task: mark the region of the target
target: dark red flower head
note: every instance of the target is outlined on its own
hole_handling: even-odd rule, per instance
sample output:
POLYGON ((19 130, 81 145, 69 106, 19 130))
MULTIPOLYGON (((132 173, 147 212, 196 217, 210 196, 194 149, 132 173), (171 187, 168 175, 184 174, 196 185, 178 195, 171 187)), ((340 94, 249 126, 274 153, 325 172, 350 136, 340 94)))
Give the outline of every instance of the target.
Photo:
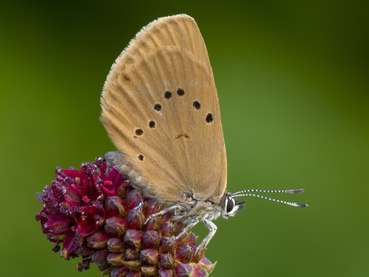
POLYGON ((55 179, 49 186, 45 187, 39 198, 43 205, 42 210, 37 214, 36 218, 41 224, 43 232, 51 242, 55 243, 54 251, 58 252, 66 259, 77 257, 81 257, 82 261, 78 265, 79 270, 88 269, 91 262, 96 264, 101 271, 108 273, 113 277, 128 276, 176 276, 180 277, 189 276, 208 276, 215 265, 203 256, 195 258, 196 237, 190 232, 177 242, 174 238, 181 230, 181 223, 173 222, 169 215, 152 219, 147 225, 144 224, 147 217, 163 208, 155 199, 143 196, 140 190, 134 188, 127 177, 123 175, 115 168, 111 166, 102 158, 98 158, 95 162, 82 164, 81 169, 57 169, 55 179))

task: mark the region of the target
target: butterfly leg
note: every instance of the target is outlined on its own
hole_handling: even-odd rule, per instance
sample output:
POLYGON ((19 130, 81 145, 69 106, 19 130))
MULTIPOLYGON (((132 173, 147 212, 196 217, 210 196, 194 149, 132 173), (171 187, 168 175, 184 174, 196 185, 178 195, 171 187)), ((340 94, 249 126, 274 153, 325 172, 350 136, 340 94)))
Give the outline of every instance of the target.
POLYGON ((152 214, 146 219, 145 224, 146 224, 152 219, 156 217, 164 215, 169 212, 177 210, 183 209, 183 207, 181 205, 177 204, 170 206, 156 213, 152 214))
POLYGON ((211 220, 205 219, 204 218, 203 222, 208 229, 209 231, 208 235, 206 236, 197 248, 196 252, 196 256, 197 255, 203 251, 207 246, 208 244, 215 234, 217 230, 217 227, 211 220))
POLYGON ((200 220, 197 218, 195 219, 193 219, 189 224, 185 226, 181 232, 177 235, 175 239, 177 240, 179 239, 189 231, 196 225, 198 224, 200 220))

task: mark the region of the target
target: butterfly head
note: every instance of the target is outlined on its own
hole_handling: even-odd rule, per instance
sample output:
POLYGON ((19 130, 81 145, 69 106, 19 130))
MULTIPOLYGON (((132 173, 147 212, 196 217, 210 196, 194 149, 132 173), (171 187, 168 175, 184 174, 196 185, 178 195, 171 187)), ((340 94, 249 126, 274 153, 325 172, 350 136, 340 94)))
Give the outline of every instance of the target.
POLYGON ((227 218, 235 216, 239 211, 242 207, 244 207, 245 202, 244 201, 240 201, 233 197, 231 193, 226 193, 222 203, 222 214, 223 218, 227 218))

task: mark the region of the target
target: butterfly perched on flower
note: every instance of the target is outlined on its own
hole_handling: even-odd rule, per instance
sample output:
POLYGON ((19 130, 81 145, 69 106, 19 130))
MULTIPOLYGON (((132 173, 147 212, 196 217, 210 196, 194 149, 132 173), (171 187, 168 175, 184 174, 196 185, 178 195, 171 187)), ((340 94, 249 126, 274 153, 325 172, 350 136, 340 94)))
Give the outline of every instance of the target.
POLYGON ((191 16, 181 14, 158 19, 143 28, 122 52, 113 65, 105 83, 101 99, 102 112, 101 117, 102 122, 118 151, 107 154, 105 157, 131 178, 134 183, 147 194, 155 197, 165 204, 166 208, 156 215, 161 215, 173 211, 176 219, 186 224, 179 238, 201 221, 209 228, 209 233, 200 245, 199 250, 204 249, 215 233, 217 228, 213 221, 220 216, 227 218, 236 214, 245 202, 236 200, 242 197, 252 196, 268 199, 296 207, 305 207, 305 204, 272 199, 255 193, 264 192, 298 193, 302 189, 278 190, 244 190, 234 193, 227 192, 227 159, 222 127, 218 96, 205 42, 195 21, 191 16))
POLYGON ((213 74, 204 40, 194 19, 187 15, 176 15, 157 19, 141 30, 117 59, 113 65, 105 83, 101 98, 102 113, 101 120, 117 149, 89 163, 85 163, 79 168, 58 169, 52 183, 43 190, 39 197, 44 206, 36 217, 48 239, 55 244, 54 250, 66 259, 82 257, 77 269, 84 270, 89 268, 90 263, 95 263, 101 271, 113 277, 133 276, 196 277, 208 276, 215 265, 204 256, 204 251, 217 230, 214 222, 218 217, 228 218, 236 215, 244 203, 244 197, 256 197, 295 207, 306 207, 306 204, 270 198, 259 193, 301 193, 303 189, 246 189, 232 193, 227 190, 227 160, 218 98, 213 74), (207 235, 198 245, 191 229, 199 223, 203 223, 209 230, 207 235))

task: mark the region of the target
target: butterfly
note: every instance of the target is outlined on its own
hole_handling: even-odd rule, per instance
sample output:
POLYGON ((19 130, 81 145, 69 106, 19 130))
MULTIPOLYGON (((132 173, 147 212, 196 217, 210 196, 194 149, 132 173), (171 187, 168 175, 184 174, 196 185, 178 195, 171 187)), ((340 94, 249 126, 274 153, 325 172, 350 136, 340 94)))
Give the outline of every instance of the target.
POLYGON ((111 139, 118 151, 108 153, 105 157, 130 178, 134 185, 163 203, 165 208, 148 219, 171 212, 184 223, 184 230, 178 235, 178 239, 201 221, 210 231, 200 244, 198 249, 205 249, 217 230, 214 220, 219 217, 228 218, 234 216, 245 203, 240 198, 251 196, 266 199, 295 207, 307 207, 303 203, 283 201, 264 196, 256 193, 301 193, 303 189, 267 190, 247 189, 233 193, 227 192, 227 159, 218 97, 212 69, 204 40, 194 19, 187 15, 181 14, 157 19, 142 29, 117 58, 110 71, 105 82, 101 98, 102 115, 101 120, 111 139))

